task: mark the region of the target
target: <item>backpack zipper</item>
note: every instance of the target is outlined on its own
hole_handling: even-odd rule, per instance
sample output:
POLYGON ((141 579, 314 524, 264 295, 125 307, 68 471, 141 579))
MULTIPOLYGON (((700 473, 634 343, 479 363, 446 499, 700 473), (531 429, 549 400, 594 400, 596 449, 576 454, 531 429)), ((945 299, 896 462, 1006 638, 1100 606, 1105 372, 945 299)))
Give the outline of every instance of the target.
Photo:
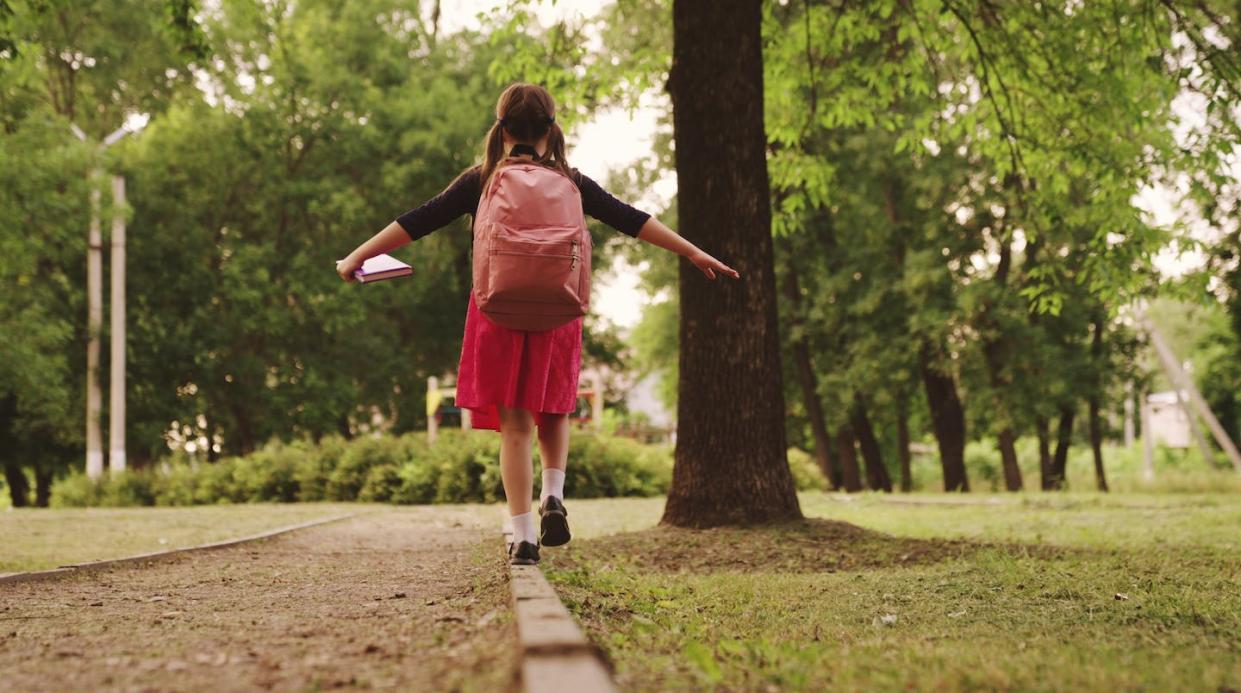
POLYGON ((575 240, 571 241, 572 249, 572 253, 571 270, 575 269, 578 258, 578 242, 575 240))

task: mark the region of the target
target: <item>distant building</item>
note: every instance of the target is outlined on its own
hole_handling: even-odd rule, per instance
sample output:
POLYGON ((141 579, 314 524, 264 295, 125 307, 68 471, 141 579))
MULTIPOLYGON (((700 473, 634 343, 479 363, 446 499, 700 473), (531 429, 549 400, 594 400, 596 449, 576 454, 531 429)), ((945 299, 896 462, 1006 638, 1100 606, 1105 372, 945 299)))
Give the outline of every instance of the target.
MULTIPOLYGON (((1176 391, 1165 391, 1147 395, 1147 405, 1149 412, 1149 424, 1154 443, 1173 448, 1189 448, 1191 441, 1190 422, 1185 408, 1179 405, 1176 391)), ((1180 396, 1181 401, 1188 402, 1188 393, 1181 391, 1180 396)))
POLYGON ((632 413, 641 413, 646 415, 651 425, 660 428, 668 428, 672 426, 673 416, 663 405, 658 396, 658 388, 661 376, 656 372, 648 375, 635 383, 630 390, 626 399, 628 410, 632 413))

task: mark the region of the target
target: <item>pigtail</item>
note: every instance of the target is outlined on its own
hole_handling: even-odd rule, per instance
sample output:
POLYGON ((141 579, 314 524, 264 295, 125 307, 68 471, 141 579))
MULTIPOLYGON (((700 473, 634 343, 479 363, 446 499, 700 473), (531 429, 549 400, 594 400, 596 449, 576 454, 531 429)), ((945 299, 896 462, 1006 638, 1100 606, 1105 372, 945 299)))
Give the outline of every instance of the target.
POLYGON ((563 173, 571 179, 573 178, 565 154, 565 136, 558 123, 553 121, 550 125, 546 151, 540 162, 563 173))
POLYGON ((504 156, 504 147, 502 131, 503 126, 498 119, 493 124, 488 133, 485 142, 484 160, 480 170, 480 180, 482 184, 479 190, 486 190, 486 186, 500 161, 504 156))

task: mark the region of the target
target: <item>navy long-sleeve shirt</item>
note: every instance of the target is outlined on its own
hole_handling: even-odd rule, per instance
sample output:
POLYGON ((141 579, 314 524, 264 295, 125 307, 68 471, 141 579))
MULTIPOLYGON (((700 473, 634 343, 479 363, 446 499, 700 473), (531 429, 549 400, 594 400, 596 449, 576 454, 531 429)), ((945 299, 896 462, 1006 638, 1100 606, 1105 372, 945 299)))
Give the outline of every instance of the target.
MULTIPOLYGON (((476 166, 465 172, 446 189, 421 205, 399 216, 396 220, 412 240, 416 240, 450 223, 464 214, 476 215, 481 195, 481 169, 476 166)), ((651 215, 622 202, 601 188, 595 181, 573 168, 574 179, 580 191, 584 213, 631 237, 636 237, 640 229, 651 215)))

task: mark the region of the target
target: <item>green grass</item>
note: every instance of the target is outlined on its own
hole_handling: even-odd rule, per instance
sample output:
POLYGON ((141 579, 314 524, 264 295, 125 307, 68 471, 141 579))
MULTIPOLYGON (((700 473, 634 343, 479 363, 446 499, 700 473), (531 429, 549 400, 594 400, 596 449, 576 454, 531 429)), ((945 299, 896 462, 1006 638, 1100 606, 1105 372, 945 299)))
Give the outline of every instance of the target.
POLYGON ((544 568, 581 623, 614 662, 621 687, 636 689, 808 690, 975 689, 1069 690, 1076 689, 1223 690, 1241 688, 1241 499, 1228 495, 1118 495, 1077 494, 853 496, 805 492, 800 498, 809 523, 758 528, 693 531, 654 527, 663 505, 655 500, 570 501, 576 540, 567 548, 545 550, 544 568), (608 536, 611 521, 626 532, 608 536))
POLYGON ((6 509, 0 513, 0 573, 47 569, 71 563, 115 558, 242 537, 310 520, 366 510, 368 506, 360 504, 255 504, 202 506, 179 508, 6 509))

